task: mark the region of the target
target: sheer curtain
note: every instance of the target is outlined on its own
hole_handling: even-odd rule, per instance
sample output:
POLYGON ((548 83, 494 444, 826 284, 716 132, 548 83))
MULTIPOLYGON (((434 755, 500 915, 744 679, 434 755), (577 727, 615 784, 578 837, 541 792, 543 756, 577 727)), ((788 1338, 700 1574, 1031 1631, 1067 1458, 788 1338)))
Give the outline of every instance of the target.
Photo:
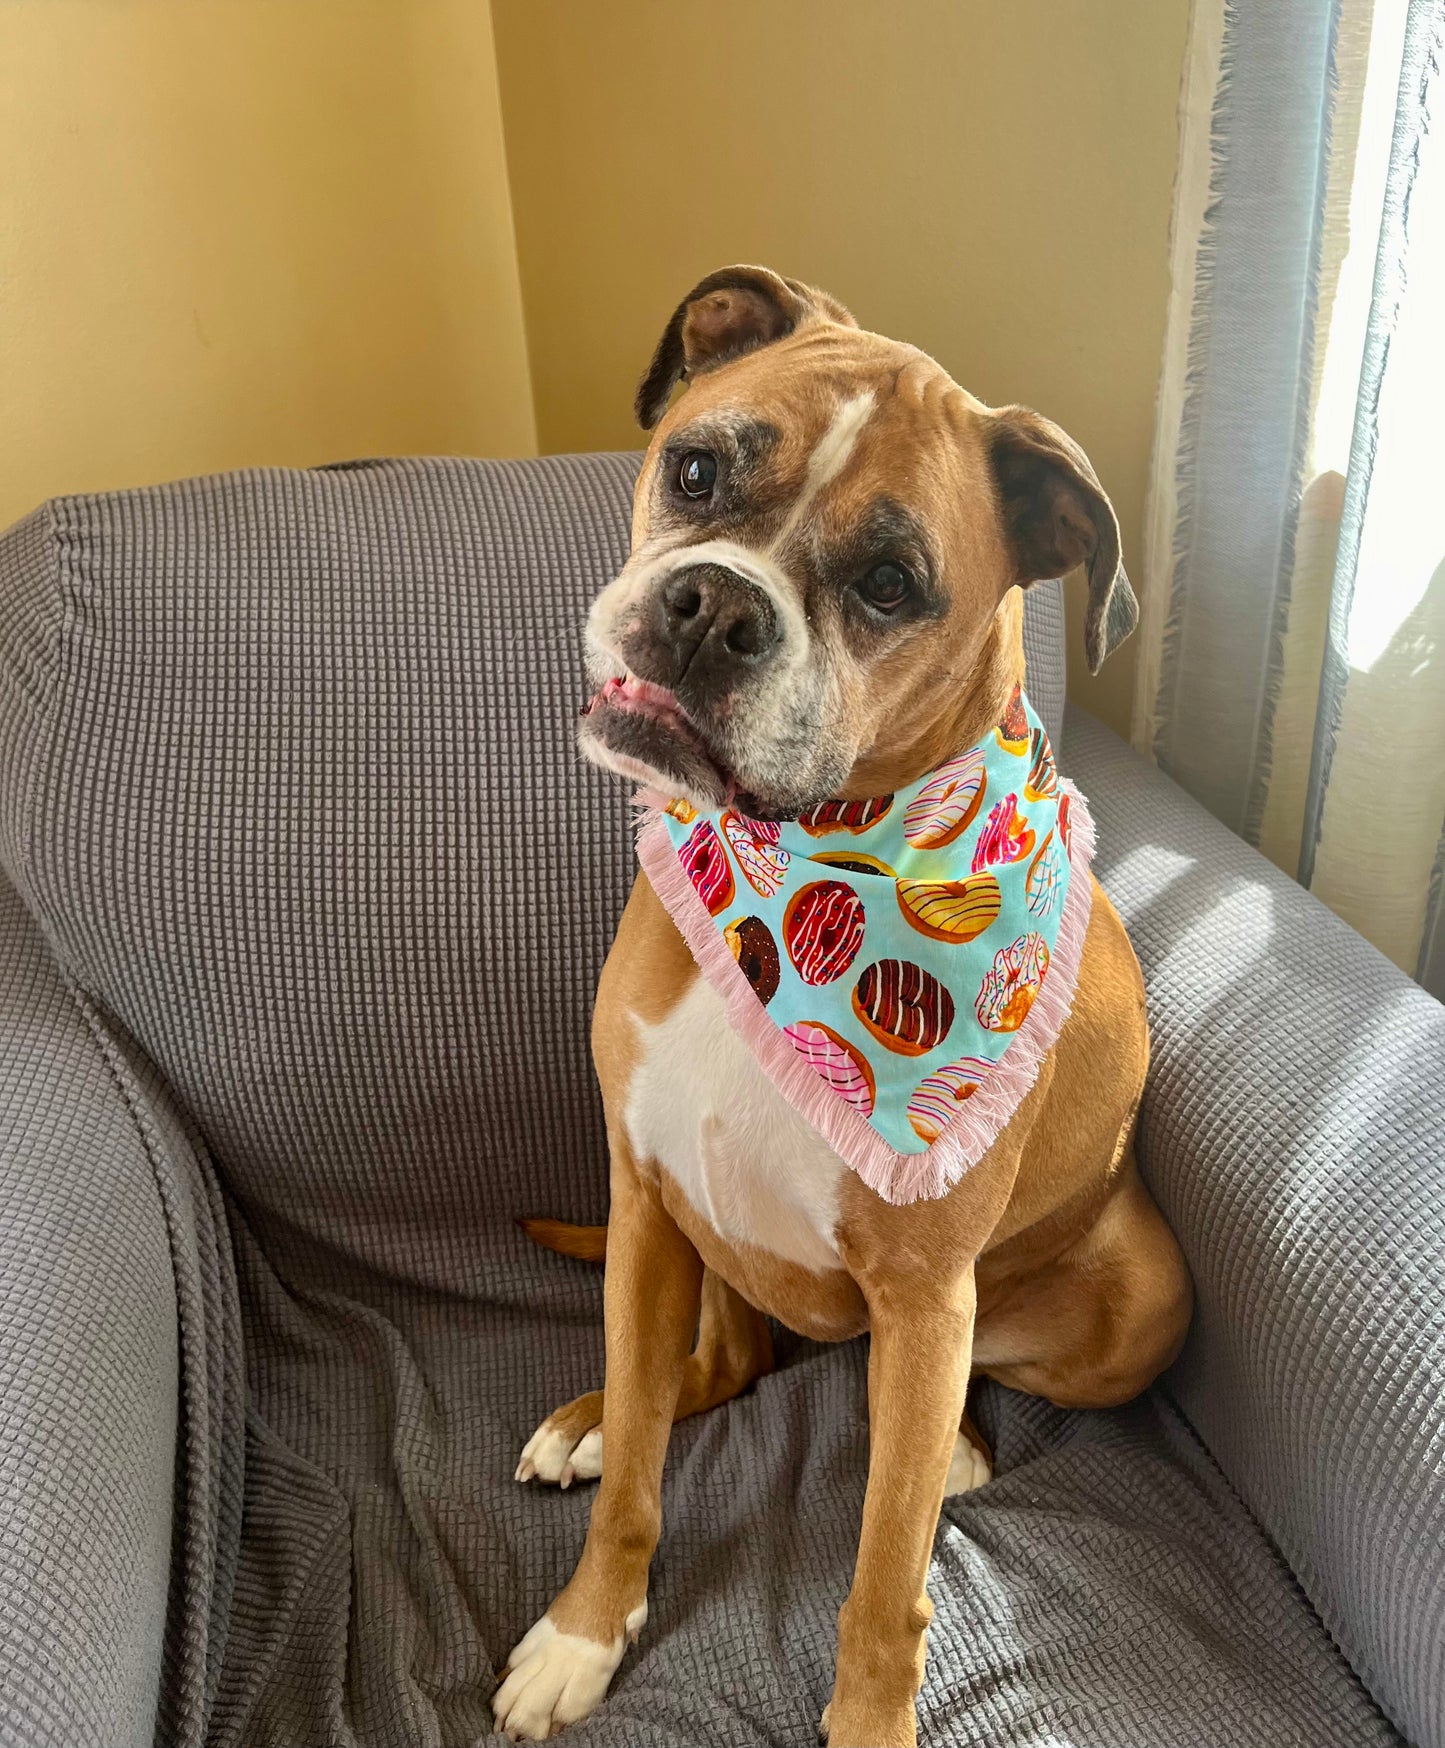
POLYGON ((1445 995, 1445 161, 1442 109, 1445 0, 1195 0, 1181 112, 1181 149, 1172 241, 1173 286, 1150 498, 1134 740, 1220 817, 1310 888, 1436 995, 1445 995))

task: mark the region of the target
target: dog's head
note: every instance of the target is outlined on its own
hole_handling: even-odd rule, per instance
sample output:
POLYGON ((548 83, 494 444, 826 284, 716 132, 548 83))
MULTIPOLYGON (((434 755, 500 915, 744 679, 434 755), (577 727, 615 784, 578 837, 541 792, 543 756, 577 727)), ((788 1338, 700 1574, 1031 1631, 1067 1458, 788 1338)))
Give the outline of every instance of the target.
POLYGON ((1087 565, 1086 649, 1092 670, 1133 627, 1138 609, 1120 563, 1118 522, 1085 454, 1059 427, 1023 407, 986 408, 919 350, 862 330, 833 298, 759 267, 737 266, 708 276, 676 308, 636 395, 639 421, 654 432, 636 488, 630 560, 593 605, 587 629, 589 675, 598 690, 583 714, 578 744, 594 762, 713 809, 728 800, 759 816, 786 817, 833 795, 864 795, 915 777, 962 744, 949 736, 970 719, 970 692, 1019 676, 1017 586, 1087 565))

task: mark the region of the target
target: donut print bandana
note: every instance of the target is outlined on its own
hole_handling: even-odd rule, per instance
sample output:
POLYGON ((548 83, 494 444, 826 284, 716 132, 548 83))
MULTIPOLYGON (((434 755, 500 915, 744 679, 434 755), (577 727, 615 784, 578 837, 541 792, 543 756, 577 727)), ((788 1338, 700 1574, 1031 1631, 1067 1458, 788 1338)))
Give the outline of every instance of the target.
POLYGON ((710 983, 726 1001, 730 1019, 778 1088, 880 1196, 901 1203, 943 1194, 983 1155, 1025 1096, 1069 1011, 1089 910, 1093 828, 1083 799, 1058 772, 1048 737, 1022 691, 1016 689, 1003 719, 986 738, 895 795, 822 802, 792 821, 764 823, 729 809, 703 814, 685 802, 642 796, 649 813, 639 843, 640 862, 710 983))

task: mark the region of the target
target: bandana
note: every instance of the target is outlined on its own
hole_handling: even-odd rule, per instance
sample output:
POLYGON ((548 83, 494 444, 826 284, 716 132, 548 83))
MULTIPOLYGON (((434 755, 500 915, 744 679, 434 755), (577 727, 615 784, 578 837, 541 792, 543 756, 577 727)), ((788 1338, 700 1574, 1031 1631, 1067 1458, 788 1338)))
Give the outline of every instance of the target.
POLYGON ((704 814, 685 802, 645 793, 637 799, 648 810, 637 848, 641 865, 737 1030, 775 1086, 873 1190, 894 1204, 942 1196, 985 1153, 1025 1096, 1069 1013, 1090 907, 1093 828, 1083 797, 1059 775, 1047 734, 1021 690, 1016 689, 1003 719, 986 738, 903 790, 865 800, 821 802, 790 822, 758 821, 729 808, 704 814))

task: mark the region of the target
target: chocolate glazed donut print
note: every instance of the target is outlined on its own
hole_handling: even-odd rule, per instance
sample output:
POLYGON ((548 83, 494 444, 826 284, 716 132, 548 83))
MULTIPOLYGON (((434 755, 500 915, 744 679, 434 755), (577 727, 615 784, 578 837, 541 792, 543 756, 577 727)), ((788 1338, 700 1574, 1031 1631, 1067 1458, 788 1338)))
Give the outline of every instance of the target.
POLYGON ((955 1012, 952 997, 936 977, 912 962, 886 958, 868 966, 853 989, 852 1003, 855 1014, 872 1035, 887 1048, 902 1055, 923 1055, 942 1043, 952 1026, 955 1012))
POLYGON ((1071 970, 1067 934, 1062 970, 1051 964, 1075 883, 1069 840, 1091 831, 1086 810, 1059 774, 1045 730, 1021 693, 977 744, 953 755, 912 784, 872 798, 824 799, 794 818, 760 819, 729 801, 710 813, 678 799, 658 807, 639 840, 645 871, 758 1062, 870 1187, 906 1182, 911 1197, 938 1194, 978 1159, 1007 1115, 999 1072, 1038 1056, 1066 998, 1038 1002, 1049 983, 1067 992, 1071 970))
POLYGON ((753 915, 736 921, 724 927, 723 936, 760 1004, 766 1006, 777 992, 780 980, 780 963, 776 942, 765 921, 753 915))
POLYGON ((855 800, 828 800, 817 804, 798 815, 797 824, 810 835, 816 837, 842 832, 859 835, 870 830, 890 812, 895 797, 891 793, 879 797, 855 800))
POLYGON ((1030 729, 1021 689, 1016 684, 1003 717, 995 731, 999 746, 1005 751, 1020 754, 1026 751, 1029 745, 1030 729))

